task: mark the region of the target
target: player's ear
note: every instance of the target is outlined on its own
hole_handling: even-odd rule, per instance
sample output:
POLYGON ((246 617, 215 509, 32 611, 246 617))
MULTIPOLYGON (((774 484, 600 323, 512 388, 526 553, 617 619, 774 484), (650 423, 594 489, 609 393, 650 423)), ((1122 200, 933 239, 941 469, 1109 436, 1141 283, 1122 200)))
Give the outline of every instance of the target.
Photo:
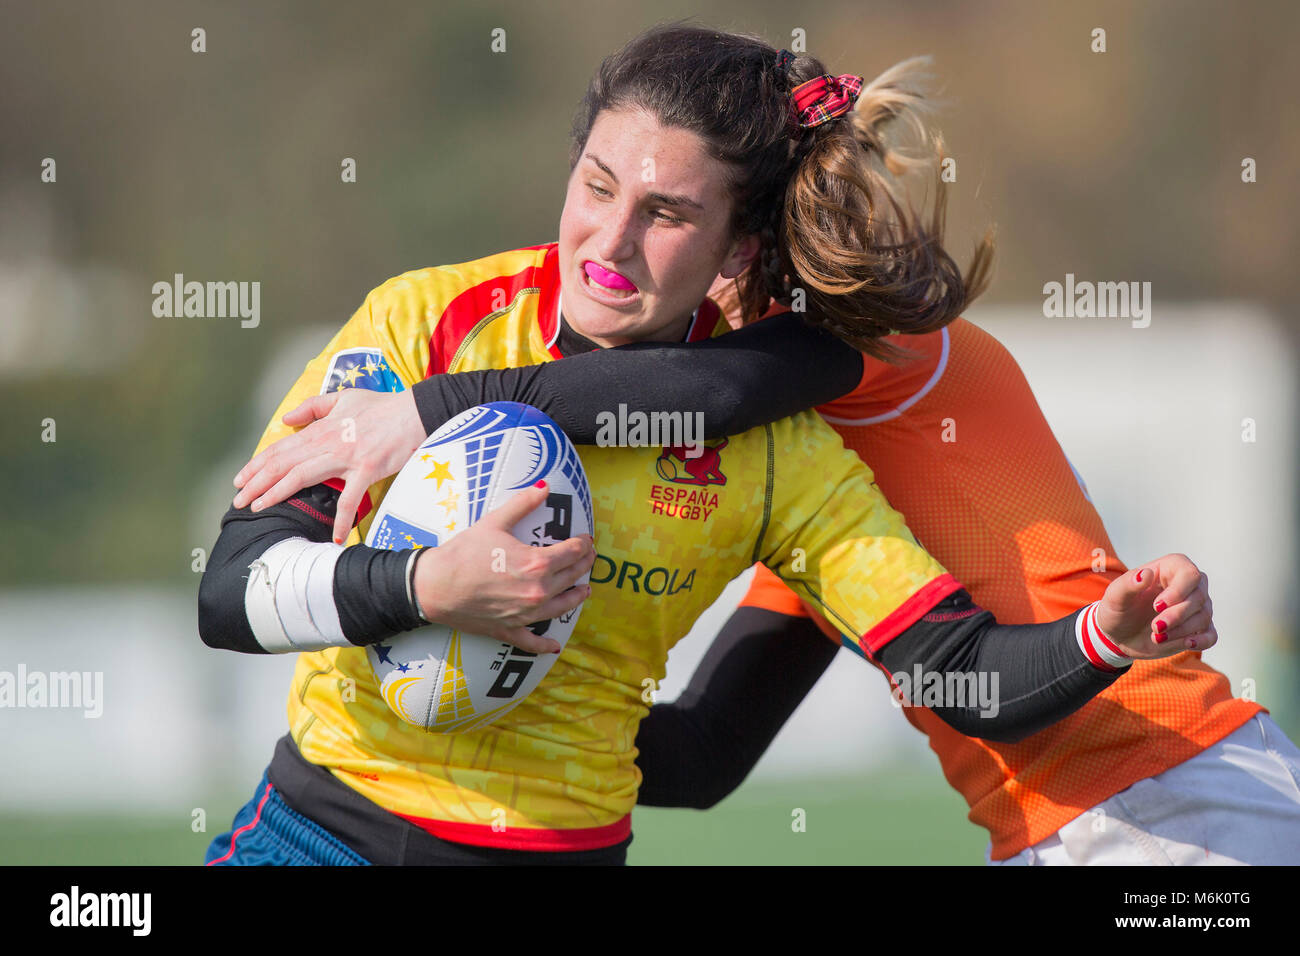
POLYGON ((761 243, 758 235, 751 234, 733 242, 730 251, 718 273, 725 279, 733 279, 742 274, 745 270, 757 257, 761 248, 761 243))

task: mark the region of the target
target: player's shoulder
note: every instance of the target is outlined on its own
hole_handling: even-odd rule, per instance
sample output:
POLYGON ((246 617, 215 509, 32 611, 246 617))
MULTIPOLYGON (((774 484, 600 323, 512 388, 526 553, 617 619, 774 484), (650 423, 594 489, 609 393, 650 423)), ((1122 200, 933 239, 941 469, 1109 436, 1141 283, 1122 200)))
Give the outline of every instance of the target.
POLYGON ((793 443, 797 445, 843 447, 843 440, 836 431, 827 424, 820 414, 811 409, 807 409, 772 423, 770 427, 774 440, 780 443, 793 443))
POLYGON ((779 484, 790 486, 817 485, 826 482, 837 483, 861 464, 860 455, 845 448, 843 437, 812 410, 806 410, 754 430, 756 432, 767 430, 769 465, 779 484))
POLYGON ((543 272, 555 257, 556 242, 500 252, 464 262, 413 269, 388 279, 369 293, 367 303, 373 315, 391 325, 417 323, 426 325, 437 324, 451 314, 466 311, 487 311, 501 307, 503 297, 540 283, 543 272))
POLYGON ((1002 387, 1014 377, 1023 378, 1013 357, 995 336, 961 316, 939 331, 920 335, 895 335, 886 340, 901 351, 893 362, 864 356, 864 374, 855 390, 818 408, 820 413, 835 426, 865 426, 889 422, 906 415, 912 422, 952 416, 955 405, 987 406, 990 388, 1002 387))

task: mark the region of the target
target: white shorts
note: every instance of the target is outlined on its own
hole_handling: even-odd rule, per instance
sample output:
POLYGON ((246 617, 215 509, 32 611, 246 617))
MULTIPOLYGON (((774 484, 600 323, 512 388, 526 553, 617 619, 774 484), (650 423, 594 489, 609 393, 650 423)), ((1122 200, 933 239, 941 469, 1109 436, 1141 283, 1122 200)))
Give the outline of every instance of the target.
POLYGON ((1188 760, 1150 778, 1141 780, 1064 825, 1057 833, 1004 861, 989 861, 999 865, 1300 865, 1300 751, 1262 711, 1233 733, 1188 760))

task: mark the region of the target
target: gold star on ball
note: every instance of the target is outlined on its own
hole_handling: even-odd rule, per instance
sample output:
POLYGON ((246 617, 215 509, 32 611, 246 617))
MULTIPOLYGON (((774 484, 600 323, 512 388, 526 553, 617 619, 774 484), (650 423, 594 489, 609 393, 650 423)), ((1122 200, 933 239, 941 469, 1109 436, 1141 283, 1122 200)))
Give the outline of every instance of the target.
POLYGON ((437 480, 437 485, 436 487, 439 491, 444 480, 454 480, 449 468, 449 462, 437 462, 435 459, 434 468, 429 474, 425 476, 425 480, 433 478, 437 480))

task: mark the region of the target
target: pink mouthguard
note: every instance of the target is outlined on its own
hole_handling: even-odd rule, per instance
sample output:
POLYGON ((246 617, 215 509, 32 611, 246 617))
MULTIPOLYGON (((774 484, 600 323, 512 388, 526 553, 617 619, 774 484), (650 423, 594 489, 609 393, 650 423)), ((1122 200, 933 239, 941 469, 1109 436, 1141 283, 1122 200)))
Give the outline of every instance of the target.
POLYGON ((588 276, 602 285, 611 289, 636 291, 636 286, 632 282, 619 274, 605 269, 594 262, 588 261, 584 265, 584 270, 588 276))

